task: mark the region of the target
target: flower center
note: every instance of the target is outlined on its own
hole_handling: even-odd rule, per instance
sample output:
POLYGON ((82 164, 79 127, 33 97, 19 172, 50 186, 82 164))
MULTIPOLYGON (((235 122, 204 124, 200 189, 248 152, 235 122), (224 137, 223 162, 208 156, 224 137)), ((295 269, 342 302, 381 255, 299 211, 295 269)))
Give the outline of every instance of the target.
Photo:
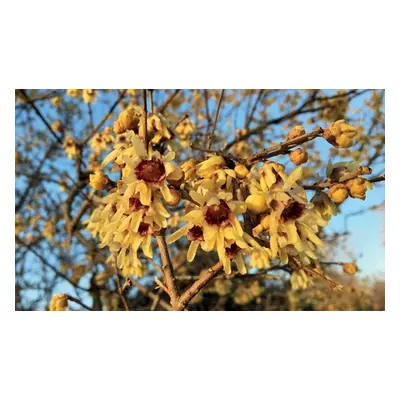
POLYGON ((230 247, 226 248, 225 249, 226 256, 231 260, 235 259, 240 250, 240 247, 235 243, 233 243, 230 247))
POLYGON ((142 236, 146 236, 149 232, 149 227, 150 225, 146 223, 142 222, 141 222, 138 229, 138 233, 142 236))
POLYGON ((228 220, 230 212, 230 208, 229 207, 225 201, 221 200, 219 204, 217 205, 213 205, 209 206, 206 212, 205 218, 208 224, 213 225, 222 225, 226 226, 228 224, 228 220))
POLYGON ((144 160, 136 167, 135 171, 138 178, 147 182, 153 183, 158 182, 165 179, 165 169, 164 165, 161 160, 155 159, 150 160, 144 160))
POLYGON ((200 226, 196 226, 196 225, 189 229, 187 236, 190 241, 194 241, 198 240, 200 241, 204 241, 203 230, 200 226))
POLYGON ((281 215, 281 219, 285 222, 289 220, 299 219, 298 218, 302 215, 305 208, 305 205, 300 203, 296 201, 290 201, 285 207, 281 215))
POLYGON ((139 198, 135 197, 131 197, 130 199, 129 197, 129 207, 133 212, 138 211, 144 208, 146 208, 146 206, 145 206, 140 202, 139 198))

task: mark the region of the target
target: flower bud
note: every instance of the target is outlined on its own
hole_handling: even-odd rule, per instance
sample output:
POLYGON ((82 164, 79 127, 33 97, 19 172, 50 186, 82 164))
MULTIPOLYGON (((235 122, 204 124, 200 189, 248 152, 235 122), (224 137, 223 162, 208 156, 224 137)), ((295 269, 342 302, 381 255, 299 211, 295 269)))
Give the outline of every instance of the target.
POLYGON ((304 149, 300 148, 290 152, 290 159, 294 164, 298 166, 307 162, 308 160, 308 153, 304 149))
POLYGON ((101 171, 97 170, 94 174, 90 174, 89 179, 91 180, 90 181, 89 185, 96 190, 100 190, 104 189, 107 185, 108 181, 109 181, 107 176, 100 170, 101 171))
POLYGON ((357 129, 350 125, 345 123, 344 120, 338 120, 330 125, 324 132, 324 136, 327 141, 337 148, 347 148, 352 146, 354 137, 357 133, 357 129))
POLYGON ((345 274, 352 275, 356 274, 358 272, 358 268, 356 264, 354 263, 344 263, 343 266, 343 271, 345 274))
POLYGON ((254 195, 249 195, 246 199, 245 204, 246 202, 247 207, 252 213, 257 215, 267 211, 268 207, 267 203, 266 202, 266 196, 263 194, 252 194, 254 195))
POLYGON ((291 129, 289 133, 287 138, 288 140, 292 140, 297 138, 305 134, 305 130, 302 126, 298 125, 291 129))
POLYGON ((346 185, 342 184, 333 184, 329 189, 328 194, 332 201, 336 203, 341 203, 345 200, 347 199, 349 192, 348 194, 348 189, 346 185))
POLYGON ((180 186, 183 182, 185 178, 185 175, 181 168, 177 167, 167 178, 168 183, 177 188, 181 187, 180 186))
POLYGON ((181 195, 179 191, 174 189, 170 189, 170 191, 171 195, 167 202, 167 200, 164 200, 166 205, 173 206, 177 206, 179 203, 181 199, 181 195))
POLYGON ((180 165, 181 170, 184 172, 184 180, 187 181, 191 180, 195 175, 195 168, 196 164, 195 160, 191 159, 189 159, 180 165))
POLYGON ((358 198, 364 200, 365 200, 366 196, 367 187, 366 184, 366 180, 362 178, 356 178, 350 180, 346 182, 346 186, 347 186, 350 192, 350 196, 354 198, 358 198))
POLYGON ((242 179, 246 178, 246 177, 249 173, 249 171, 245 165, 239 164, 234 169, 236 176, 238 179, 242 179))
POLYGON ((118 134, 121 134, 128 130, 137 130, 138 125, 140 121, 140 118, 138 114, 132 109, 128 109, 123 111, 119 114, 117 121, 114 122, 114 132, 118 134))
POLYGON ((50 311, 65 311, 68 305, 68 299, 67 295, 63 293, 59 293, 59 294, 54 295, 51 300, 49 307, 50 311))

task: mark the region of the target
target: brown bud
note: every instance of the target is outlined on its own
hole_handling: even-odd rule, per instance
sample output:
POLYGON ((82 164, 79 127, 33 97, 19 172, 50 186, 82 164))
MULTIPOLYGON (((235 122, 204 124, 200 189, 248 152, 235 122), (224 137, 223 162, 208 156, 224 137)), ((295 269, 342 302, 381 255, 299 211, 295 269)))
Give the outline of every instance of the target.
POLYGON ((179 188, 182 183, 184 182, 185 176, 185 175, 181 168, 180 169, 179 167, 175 169, 172 174, 170 174, 167 178, 168 183, 177 188, 179 188))
POLYGON ((292 129, 290 131, 287 138, 288 140, 292 140, 297 138, 305 134, 305 130, 302 126, 298 125, 299 126, 296 126, 292 129))
POLYGON ((308 160, 308 152, 301 148, 295 150, 290 152, 290 159, 294 164, 298 166, 307 162, 308 160))
POLYGON ((174 206, 178 205, 181 199, 181 197, 180 192, 174 189, 170 189, 171 195, 170 199, 166 200, 165 201, 166 204, 170 206, 174 206))
POLYGON ((344 263, 343 266, 343 271, 345 274, 352 275, 356 274, 358 272, 358 268, 356 264, 354 263, 344 263))
POLYGON ((366 184, 366 180, 363 178, 356 178, 350 180, 346 182, 346 186, 347 186, 350 192, 350 196, 354 198, 358 198, 364 200, 365 200, 366 196, 367 187, 366 184))

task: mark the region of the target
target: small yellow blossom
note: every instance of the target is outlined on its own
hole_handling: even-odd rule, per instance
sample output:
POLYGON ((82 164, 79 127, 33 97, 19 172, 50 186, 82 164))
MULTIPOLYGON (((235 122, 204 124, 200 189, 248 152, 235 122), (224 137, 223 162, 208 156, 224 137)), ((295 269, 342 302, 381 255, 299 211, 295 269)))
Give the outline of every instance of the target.
POLYGON ((95 89, 83 89, 82 93, 83 99, 85 103, 93 103, 95 102, 97 97, 97 93, 95 89))
POLYGON ((63 147, 69 159, 71 159, 75 157, 78 151, 77 145, 75 140, 73 137, 69 136, 67 136, 64 141, 63 147))
POLYGON ((96 170, 94 174, 90 174, 89 178, 90 180, 90 186, 96 190, 102 190, 107 187, 107 185, 109 181, 108 177, 100 170, 96 170))
POLYGON ((66 94, 71 97, 75 98, 79 96, 80 95, 82 90, 80 89, 67 89, 66 94))

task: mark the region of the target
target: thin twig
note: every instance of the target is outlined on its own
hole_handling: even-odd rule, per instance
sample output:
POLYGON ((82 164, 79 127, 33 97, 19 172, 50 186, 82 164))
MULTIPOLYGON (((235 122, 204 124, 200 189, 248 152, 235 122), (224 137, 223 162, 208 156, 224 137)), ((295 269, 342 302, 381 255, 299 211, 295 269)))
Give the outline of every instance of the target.
POLYGON ((82 302, 78 299, 72 296, 67 294, 67 296, 68 300, 74 302, 78 304, 82 307, 90 311, 94 311, 94 309, 88 306, 82 302))
POLYGON ((219 99, 213 125, 212 130, 209 136, 208 146, 208 150, 212 149, 211 148, 217 123, 220 110, 224 94, 225 89, 222 89, 219 99))
POLYGON ((181 311, 185 309, 189 303, 197 293, 217 276, 223 270, 223 266, 221 262, 218 263, 208 269, 207 273, 192 284, 182 295, 179 300, 179 306, 177 310, 181 311))
POLYGON ((179 299, 179 293, 177 287, 172 264, 170 258, 168 251, 167 245, 165 239, 164 232, 160 232, 156 237, 160 250, 160 254, 162 262, 162 269, 167 289, 171 299, 171 306, 176 310, 179 305, 178 301, 179 299))
POLYGON ((148 143, 147 124, 147 93, 146 89, 142 89, 143 109, 143 133, 144 137, 143 139, 145 146, 146 150, 148 150, 148 143))
POLYGON ((163 105, 162 105, 158 108, 158 112, 162 114, 166 109, 168 106, 180 91, 182 89, 175 89, 175 90, 166 100, 163 105))
POLYGON ((255 154, 249 158, 250 163, 253 164, 266 159, 274 157, 280 154, 287 154, 291 148, 292 148, 310 141, 318 137, 321 137, 324 131, 320 126, 318 129, 308 134, 303 135, 291 140, 288 140, 282 143, 272 146, 261 151, 255 154))
POLYGON ((115 272, 116 277, 117 289, 119 296, 121 300, 122 301, 126 311, 130 311, 129 306, 125 297, 123 293, 122 286, 121 288, 119 277, 119 272, 117 264, 117 255, 115 254, 114 253, 113 257, 115 272))

